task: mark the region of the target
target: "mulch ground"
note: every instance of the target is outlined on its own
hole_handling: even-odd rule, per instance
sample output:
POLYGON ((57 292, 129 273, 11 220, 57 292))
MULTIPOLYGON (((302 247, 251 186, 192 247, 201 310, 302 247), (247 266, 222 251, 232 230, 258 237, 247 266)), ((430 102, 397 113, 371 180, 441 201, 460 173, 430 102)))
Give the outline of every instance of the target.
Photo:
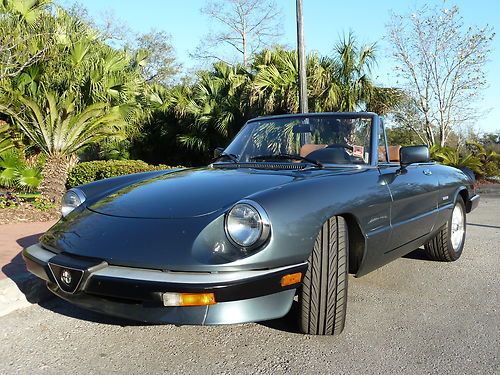
POLYGON ((27 203, 21 203, 20 205, 14 208, 6 208, 0 209, 0 224, 7 224, 25 222, 44 222, 58 219, 60 216, 60 212, 59 208, 54 208, 44 211, 34 208, 31 204, 27 203))

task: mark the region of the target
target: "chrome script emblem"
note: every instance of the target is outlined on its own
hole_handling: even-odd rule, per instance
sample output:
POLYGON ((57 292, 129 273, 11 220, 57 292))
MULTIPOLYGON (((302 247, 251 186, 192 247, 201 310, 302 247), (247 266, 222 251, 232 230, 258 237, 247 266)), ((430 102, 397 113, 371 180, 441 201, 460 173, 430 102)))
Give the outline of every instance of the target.
POLYGON ((62 282, 63 282, 67 285, 70 285, 72 280, 72 277, 70 272, 66 269, 64 269, 61 273, 61 274, 60 278, 62 282))

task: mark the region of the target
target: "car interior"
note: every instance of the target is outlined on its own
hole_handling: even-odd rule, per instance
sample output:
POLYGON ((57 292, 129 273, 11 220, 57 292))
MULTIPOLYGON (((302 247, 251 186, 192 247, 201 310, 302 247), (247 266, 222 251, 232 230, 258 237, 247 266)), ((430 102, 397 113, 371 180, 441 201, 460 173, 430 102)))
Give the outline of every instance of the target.
MULTIPOLYGON (((320 161, 324 163, 338 164, 355 163, 362 162, 362 159, 352 156, 346 151, 350 147, 332 147, 326 144, 303 144, 300 149, 300 156, 320 161)), ((400 153, 401 145, 392 145, 388 147, 389 162, 394 163, 400 163, 400 153)), ((386 162, 385 152, 385 147, 379 147, 379 162, 386 162)))

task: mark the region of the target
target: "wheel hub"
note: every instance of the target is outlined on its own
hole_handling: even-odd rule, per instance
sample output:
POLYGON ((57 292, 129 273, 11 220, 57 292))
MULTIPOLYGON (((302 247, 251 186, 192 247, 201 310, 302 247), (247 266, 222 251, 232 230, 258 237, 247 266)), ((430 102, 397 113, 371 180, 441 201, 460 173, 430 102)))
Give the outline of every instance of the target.
POLYGON ((452 246, 455 251, 459 249, 462 243, 464 235, 465 229, 464 217, 463 210, 462 206, 457 204, 454 208, 452 213, 451 232, 451 242, 452 246))

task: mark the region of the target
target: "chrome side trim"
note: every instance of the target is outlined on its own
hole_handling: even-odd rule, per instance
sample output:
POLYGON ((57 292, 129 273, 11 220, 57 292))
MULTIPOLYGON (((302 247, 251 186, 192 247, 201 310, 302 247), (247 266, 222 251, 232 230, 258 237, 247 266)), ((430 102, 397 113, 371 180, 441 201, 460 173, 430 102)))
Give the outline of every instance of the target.
POLYGON ((306 265, 306 262, 294 265, 271 269, 263 270, 239 271, 228 271, 213 273, 189 272, 173 272, 134 268, 115 266, 109 266, 92 273, 89 277, 98 276, 126 279, 141 281, 152 281, 169 283, 188 284, 208 284, 223 283, 248 279, 262 276, 294 268, 302 265, 306 265))
POLYGON ((45 249, 39 244, 37 243, 25 249, 26 253, 33 258, 43 262, 48 263, 51 258, 57 255, 57 254, 52 252, 45 249))

